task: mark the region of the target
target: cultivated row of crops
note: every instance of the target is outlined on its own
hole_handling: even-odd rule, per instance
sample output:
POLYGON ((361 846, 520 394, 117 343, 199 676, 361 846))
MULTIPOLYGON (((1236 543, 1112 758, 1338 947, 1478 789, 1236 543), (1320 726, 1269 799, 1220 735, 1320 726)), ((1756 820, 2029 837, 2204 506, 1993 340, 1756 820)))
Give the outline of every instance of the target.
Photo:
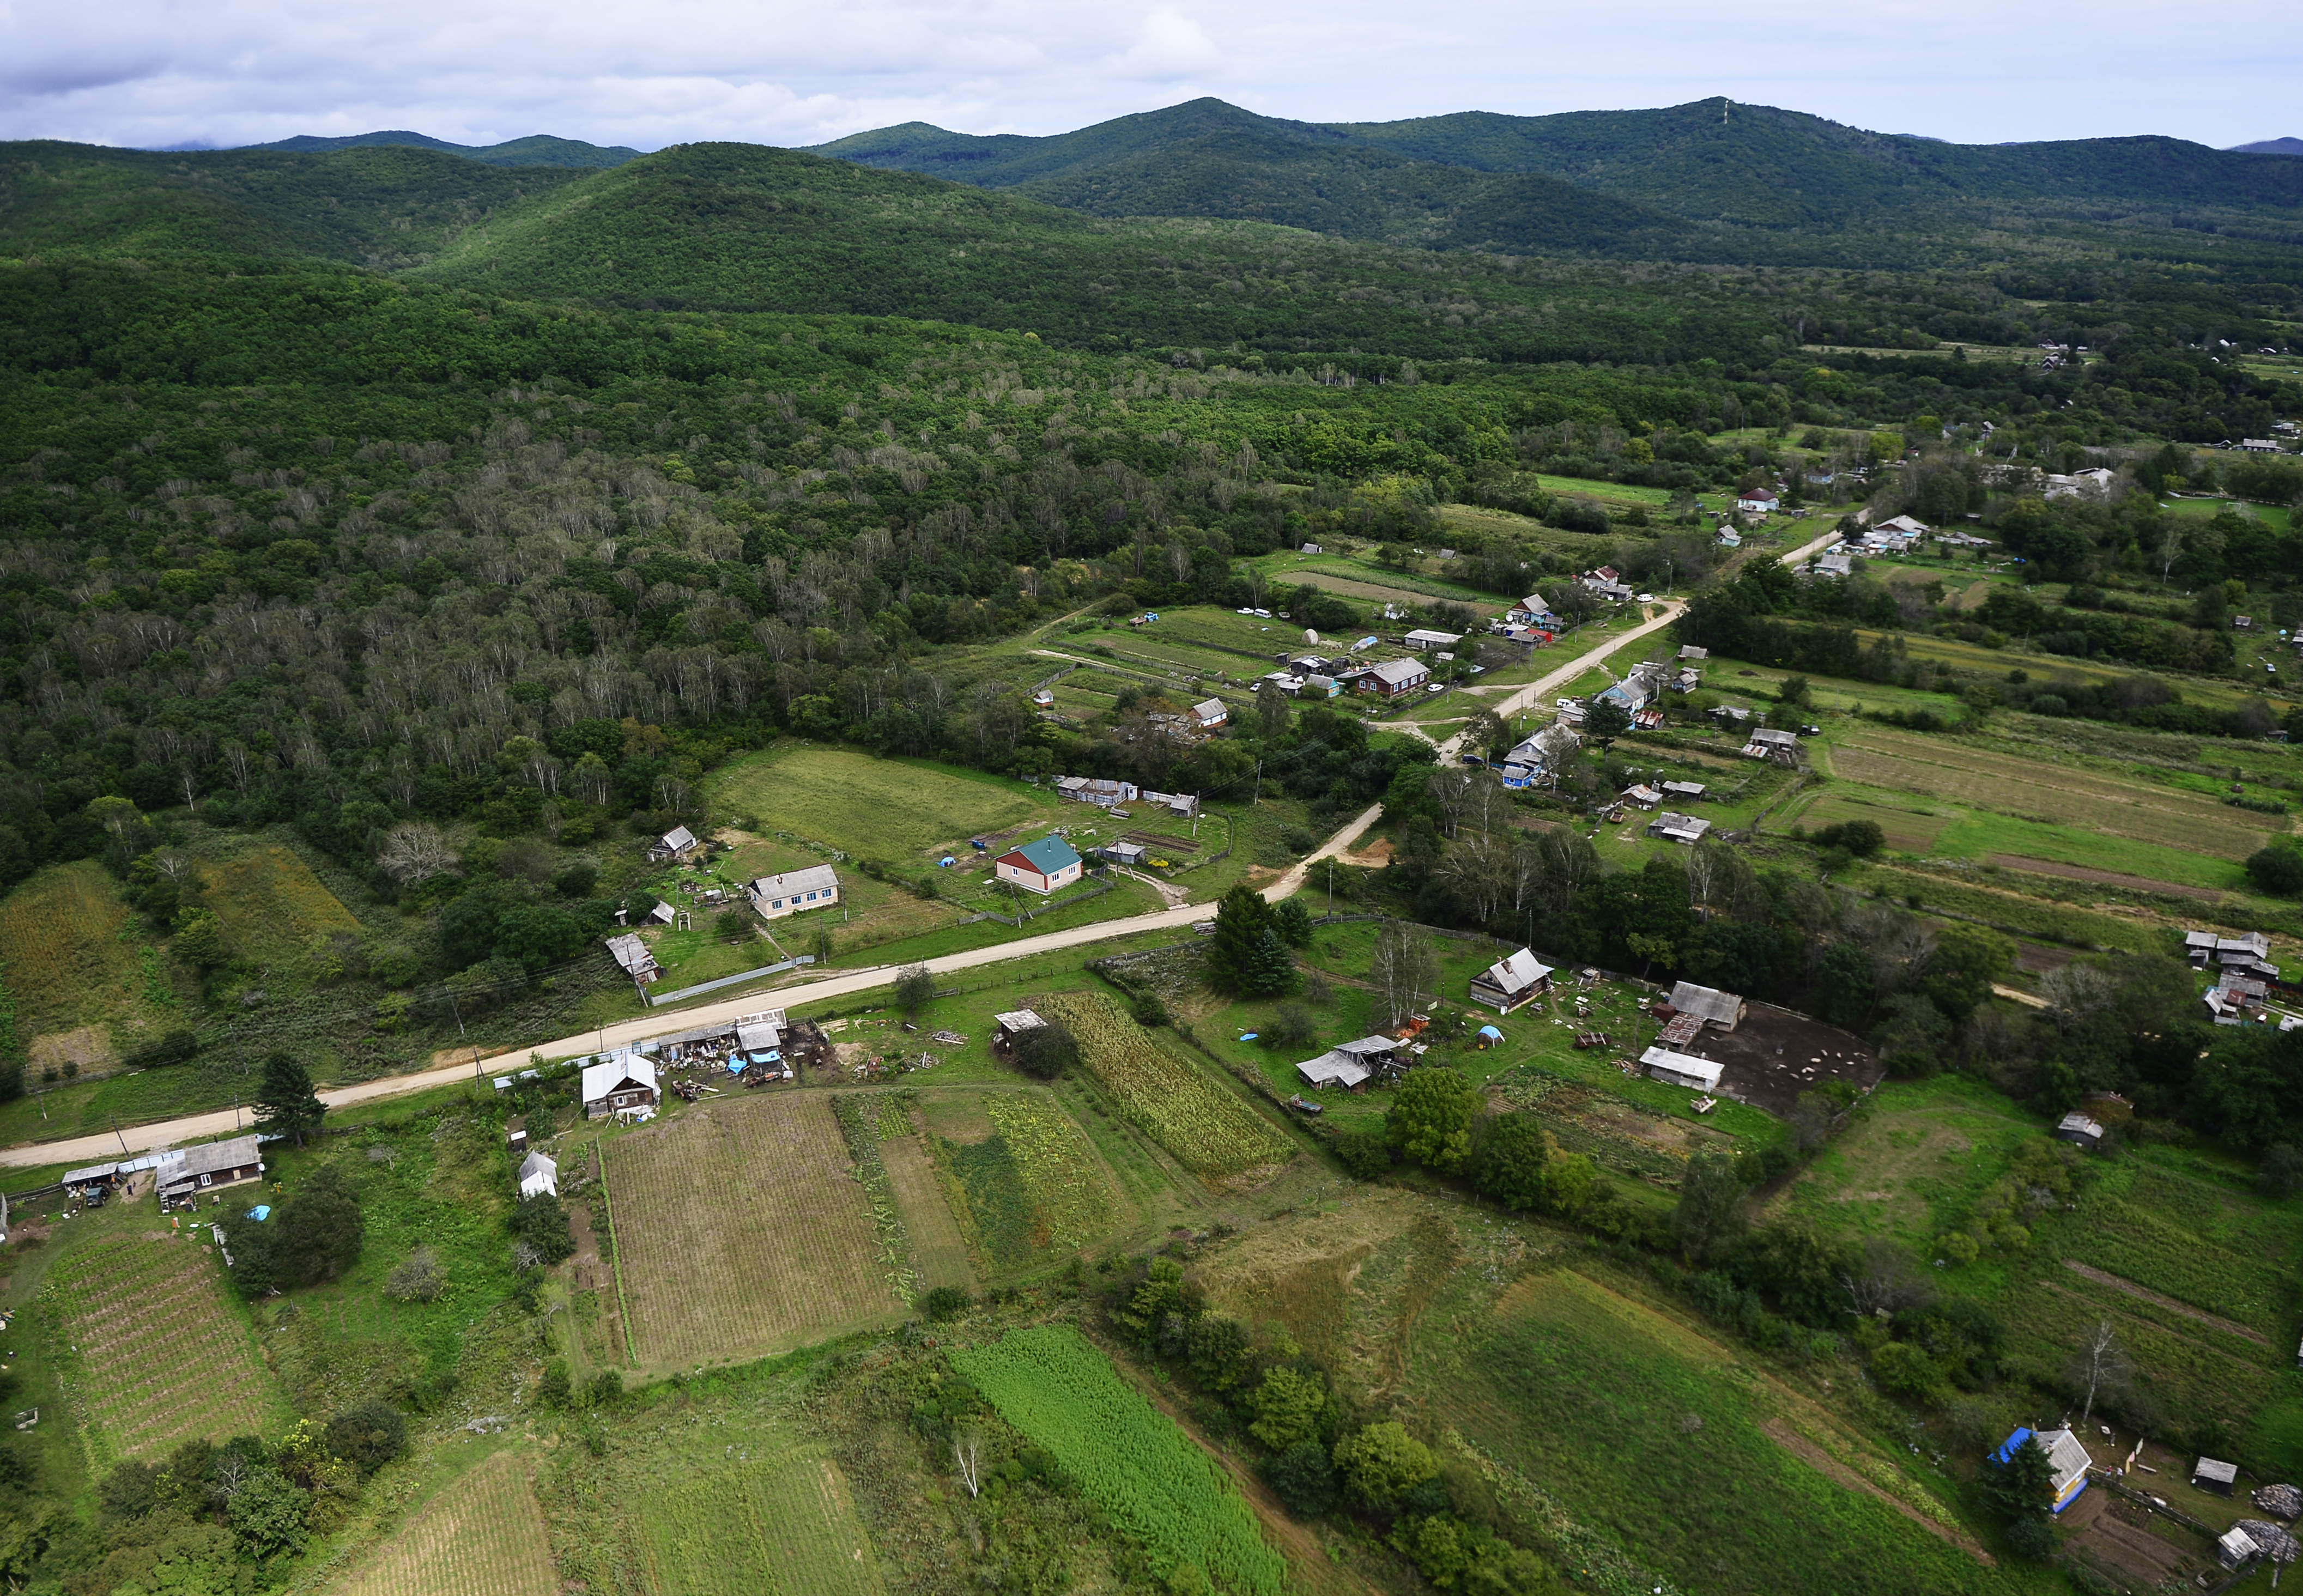
POLYGON ((1163 1049, 1106 993, 1078 992, 1041 999, 1041 1006, 1064 1022, 1078 1042, 1082 1062, 1118 1099, 1125 1111, 1187 1167, 1202 1175, 1225 1176, 1286 1160, 1294 1150, 1283 1135, 1185 1060, 1163 1049))
POLYGON ((400 1534, 342 1588, 342 1596, 554 1596, 560 1585, 540 1515, 518 1453, 498 1452, 447 1487, 400 1534))
POLYGON ((1074 1250, 1100 1237, 1112 1225, 1111 1197, 1082 1131, 1055 1103, 1035 1093, 988 1094, 985 1105, 990 1119, 1007 1145, 1033 1216, 1034 1247, 1074 1250))
POLYGON ((950 1351, 950 1361, 1017 1429, 1052 1454, 1121 1531, 1141 1545, 1163 1579, 1187 1562, 1200 1569, 1217 1590, 1233 1596, 1282 1596, 1288 1583, 1286 1560, 1262 1541, 1252 1509, 1211 1458, 1118 1375, 1103 1355, 1066 1325, 1012 1330, 1000 1343, 950 1351))

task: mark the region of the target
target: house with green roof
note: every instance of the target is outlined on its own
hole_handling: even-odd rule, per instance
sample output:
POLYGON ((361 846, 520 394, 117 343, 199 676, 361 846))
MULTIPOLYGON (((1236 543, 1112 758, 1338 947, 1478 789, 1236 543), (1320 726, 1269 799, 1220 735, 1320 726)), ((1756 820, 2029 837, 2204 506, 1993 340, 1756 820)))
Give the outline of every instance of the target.
POLYGON ((1079 880, 1083 873, 1083 858, 1062 837, 1050 835, 1015 849, 995 859, 995 878, 1046 896, 1079 880))

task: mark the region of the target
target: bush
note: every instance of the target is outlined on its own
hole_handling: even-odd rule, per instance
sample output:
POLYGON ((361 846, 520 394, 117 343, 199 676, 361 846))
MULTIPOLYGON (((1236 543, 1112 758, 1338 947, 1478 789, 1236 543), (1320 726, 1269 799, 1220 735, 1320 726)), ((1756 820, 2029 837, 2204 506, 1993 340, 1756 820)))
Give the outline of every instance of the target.
POLYGON ((1409 1434, 1397 1420, 1370 1424, 1336 1445, 1333 1455, 1336 1468, 1355 1499, 1372 1511, 1387 1512, 1417 1487, 1439 1476, 1438 1461, 1427 1446, 1409 1434))
POLYGON ((325 1434, 329 1453, 356 1465, 363 1475, 372 1474, 386 1464, 403 1457, 409 1448, 405 1415, 381 1400, 371 1399, 331 1418, 325 1434))
POLYGON ((1156 992, 1144 992, 1130 994, 1130 1013, 1138 1024, 1148 1028, 1155 1028, 1170 1024, 1171 1017, 1163 1001, 1156 992))
POLYGON ((2258 1178, 2261 1187, 2268 1195, 2282 1198, 2290 1196, 2303 1187, 2303 1153, 2291 1144, 2282 1143, 2269 1147, 2262 1157, 2258 1178))
POLYGON ((573 1254, 574 1244, 566 1211, 558 1196, 546 1194, 519 1202, 506 1220, 507 1227, 516 1244, 524 1244, 533 1254, 536 1262, 546 1265, 556 1264, 573 1254))
POLYGON ((579 861, 564 868, 552 878, 552 885, 560 895, 575 899, 589 899, 596 885, 599 872, 588 862, 579 861))
POLYGON ((1826 849, 1841 849, 1854 857, 1869 857, 1880 851, 1885 846, 1884 830, 1876 823, 1867 820, 1857 820, 1824 827, 1813 834, 1811 840, 1818 847, 1826 849))
POLYGON ((2054 1554, 2054 1538, 2051 1524, 2046 1518, 2034 1516, 2019 1519, 2009 1526, 2005 1538, 2008 1550, 2019 1558, 2032 1561, 2045 1561, 2054 1554))
POLYGON ((2245 871, 2257 889, 2271 895, 2290 897, 2303 892, 2303 854, 2286 843, 2273 843, 2248 857, 2244 865, 2245 871))
POLYGON ((1334 1505, 1337 1491, 1337 1478, 1326 1449, 1315 1440, 1306 1440, 1267 1460, 1261 1467, 1262 1477, 1290 1512, 1301 1518, 1313 1518, 1329 1511, 1334 1505))
POLYGON ((738 904, 723 909, 715 916, 713 924, 715 935, 723 940, 735 941, 750 938, 754 933, 755 920, 750 910, 738 904))
POLYGON ((935 998, 935 986, 933 975, 924 965, 914 965, 899 971, 893 990, 894 1003, 908 1017, 915 1016, 918 1010, 935 998))
POLYGON ((921 1301, 922 1311, 929 1320, 939 1322, 949 1321, 968 1309, 973 1304, 973 1299, 965 1289, 949 1286, 939 1286, 927 1292, 921 1301))
POLYGON ((448 1282, 446 1272, 430 1248, 418 1246, 408 1259, 390 1271, 385 1285, 386 1294, 398 1301, 432 1303, 444 1292, 448 1282))
POLYGON ((594 1406, 610 1406, 620 1400, 623 1393, 622 1377, 617 1370, 606 1369, 598 1372, 588 1383, 586 1395, 590 1405, 594 1406))
POLYGON ((1491 1118, 1478 1128, 1471 1176, 1475 1188, 1511 1209, 1537 1207, 1544 1200, 1546 1168, 1549 1153, 1548 1141, 1535 1114, 1523 1110, 1491 1118))
POLYGON ((1051 1080, 1063 1076, 1078 1065, 1079 1052, 1076 1040, 1060 1019, 1043 1016, 1044 1024, 1040 1027, 1024 1032, 1014 1043, 1011 1055, 1018 1069, 1036 1079, 1051 1080))
POLYGON ((1334 1146, 1337 1157, 1349 1173, 1360 1180, 1373 1180, 1389 1170, 1393 1161, 1392 1151, 1388 1139, 1379 1132, 1361 1130, 1344 1133, 1337 1138, 1334 1146))
POLYGON ((556 1408, 566 1407, 571 1400, 572 1388, 567 1365, 564 1359, 554 1357, 545 1363, 537 1389, 537 1400, 545 1406, 556 1408))

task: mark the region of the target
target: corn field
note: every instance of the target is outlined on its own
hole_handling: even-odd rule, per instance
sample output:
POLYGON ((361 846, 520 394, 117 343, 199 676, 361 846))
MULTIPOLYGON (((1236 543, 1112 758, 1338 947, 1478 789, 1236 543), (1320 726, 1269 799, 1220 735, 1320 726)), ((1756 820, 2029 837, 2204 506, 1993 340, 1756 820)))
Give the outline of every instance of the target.
POLYGON ((1118 1100, 1126 1112, 1191 1170, 1203 1176, 1228 1176, 1287 1160, 1295 1150, 1287 1139, 1228 1092, 1207 1079, 1194 1066, 1161 1047, 1106 993, 1075 992, 1041 999, 1041 1006, 1061 1019, 1076 1038, 1083 1063, 1118 1100))
POLYGON ((1262 1541, 1253 1511, 1214 1462, 1117 1374, 1105 1356, 1067 1326, 1051 1325, 1016 1330, 990 1346, 951 1349, 949 1359, 1015 1427, 1053 1455, 1121 1532, 1141 1545, 1163 1580, 1181 1564, 1193 1564, 1227 1596, 1283 1596, 1289 1583, 1286 1559, 1262 1541))

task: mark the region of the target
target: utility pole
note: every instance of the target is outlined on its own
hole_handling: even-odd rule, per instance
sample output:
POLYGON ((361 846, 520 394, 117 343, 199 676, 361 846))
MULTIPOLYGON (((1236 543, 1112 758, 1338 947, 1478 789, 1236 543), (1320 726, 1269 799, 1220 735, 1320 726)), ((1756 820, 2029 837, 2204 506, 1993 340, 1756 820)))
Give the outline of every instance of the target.
POLYGON ((108 1118, 114 1131, 116 1138, 120 1141, 121 1148, 124 1156, 129 1153, 124 1139, 117 1125, 116 1115, 110 1115, 108 1118))

